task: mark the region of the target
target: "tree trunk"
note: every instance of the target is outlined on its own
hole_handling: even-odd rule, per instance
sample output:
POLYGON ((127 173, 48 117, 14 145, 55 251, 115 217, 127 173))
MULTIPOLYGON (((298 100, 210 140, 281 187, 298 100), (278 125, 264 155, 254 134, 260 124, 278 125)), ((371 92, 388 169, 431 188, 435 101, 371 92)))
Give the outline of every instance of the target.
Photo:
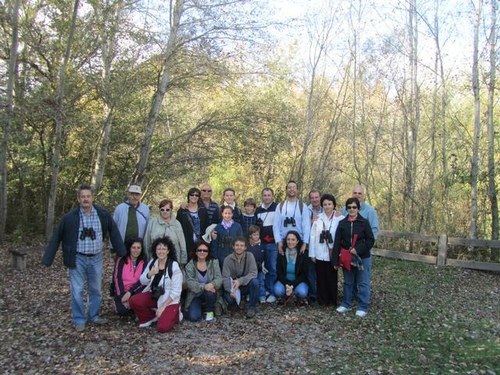
POLYGON ((0 243, 4 242, 7 217, 7 187, 8 169, 7 160, 11 123, 13 115, 14 97, 14 82, 16 78, 17 51, 18 45, 18 16, 20 4, 20 0, 15 0, 11 15, 12 35, 9 58, 7 91, 6 116, 3 126, 3 135, 0 154, 0 177, 1 181, 0 190, 0 243))
POLYGON ((407 153, 407 161, 405 193, 409 202, 409 213, 410 229, 415 228, 416 221, 415 192, 416 176, 417 154, 418 137, 420 117, 420 106, 418 80, 418 36, 416 0, 411 0, 409 10, 409 23, 410 59, 409 63, 410 67, 410 81, 409 114, 407 141, 408 146, 407 153))
POLYGON ((488 195, 490 200, 492 216, 491 231, 491 240, 498 240, 499 232, 498 203, 495 180, 495 147, 494 143, 495 139, 494 128, 494 107, 495 103, 494 98, 495 82, 496 60, 496 7, 497 1, 491 1, 491 26, 489 38, 490 50, 490 73, 488 89, 488 195))
MULTIPOLYGON (((425 220, 427 228, 433 228, 434 215, 433 214, 434 210, 433 206, 437 155, 436 148, 436 131, 438 123, 441 119, 438 112, 439 106, 440 105, 439 96, 440 89, 439 88, 440 82, 438 70, 440 59, 439 32, 439 0, 435 0, 434 25, 433 31, 435 45, 434 70, 434 83, 432 105, 431 130, 430 135, 431 146, 430 153, 431 155, 429 164, 430 168, 428 186, 428 203, 425 207, 425 220)), ((421 232, 421 227, 417 232, 421 232)))
POLYGON ((135 169, 130 182, 136 183, 141 185, 144 181, 148 165, 148 161, 151 150, 151 144, 157 120, 163 100, 167 90, 168 85, 171 80, 171 68, 173 61, 173 56, 178 45, 177 43, 179 35, 180 21, 185 10, 185 0, 171 0, 170 31, 165 53, 163 71, 157 90, 154 95, 151 107, 149 112, 148 119, 145 129, 145 134, 140 153, 135 169))
POLYGON ((114 114, 112 109, 106 104, 104 109, 106 116, 101 132, 100 136, 93 170, 91 178, 91 185, 97 195, 101 188, 102 187, 106 163, 107 158, 109 150, 109 145, 111 136, 111 132, 113 121, 114 114))
POLYGON ((96 4, 94 8, 97 17, 101 24, 100 30, 103 68, 102 83, 102 87, 104 106, 103 110, 104 114, 104 119, 100 137, 97 147, 91 179, 91 185, 94 189, 96 195, 102 187, 109 147, 114 116, 114 102, 111 93, 111 68, 116 51, 116 35, 117 29, 116 25, 120 25, 122 10, 125 3, 121 2, 112 5, 106 4, 113 7, 112 12, 106 12, 113 15, 112 19, 108 19, 106 15, 100 14, 101 8, 96 4))
POLYGON ((79 0, 75 0, 65 53, 59 73, 59 79, 56 96, 55 121, 54 146, 52 163, 51 168, 51 177, 48 202, 46 227, 45 234, 46 238, 50 238, 52 234, 54 223, 57 188, 57 182, 59 170, 60 157, 62 145, 62 132, 64 124, 64 100, 66 80, 66 71, 70 56, 76 25, 76 19, 78 14, 79 0))
POLYGON ((473 62, 472 71, 472 87, 474 99, 474 131, 473 146, 471 164, 471 221, 469 235, 470 239, 477 239, 478 202, 478 177, 479 165, 478 161, 480 129, 481 122, 480 113, 480 97, 479 74, 479 30, 481 22, 482 6, 483 0, 478 0, 477 4, 475 21, 474 26, 473 62))

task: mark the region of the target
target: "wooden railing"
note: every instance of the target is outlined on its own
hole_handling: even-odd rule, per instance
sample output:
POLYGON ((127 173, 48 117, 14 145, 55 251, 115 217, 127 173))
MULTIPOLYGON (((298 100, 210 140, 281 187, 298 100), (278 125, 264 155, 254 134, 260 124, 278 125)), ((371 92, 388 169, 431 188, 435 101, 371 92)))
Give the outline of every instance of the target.
POLYGON ((448 254, 450 246, 459 246, 471 249, 477 248, 484 249, 490 249, 491 252, 500 252, 500 241, 478 240, 450 237, 445 234, 430 236, 415 233, 384 231, 380 231, 378 236, 377 243, 380 244, 385 239, 401 239, 405 240, 410 251, 403 251, 389 250, 376 247, 371 250, 374 255, 391 258, 434 264, 438 266, 450 266, 466 268, 496 272, 500 272, 500 263, 493 261, 489 262, 448 258, 448 254), (424 244, 434 250, 430 252, 438 255, 430 255, 411 252, 415 244, 424 244))

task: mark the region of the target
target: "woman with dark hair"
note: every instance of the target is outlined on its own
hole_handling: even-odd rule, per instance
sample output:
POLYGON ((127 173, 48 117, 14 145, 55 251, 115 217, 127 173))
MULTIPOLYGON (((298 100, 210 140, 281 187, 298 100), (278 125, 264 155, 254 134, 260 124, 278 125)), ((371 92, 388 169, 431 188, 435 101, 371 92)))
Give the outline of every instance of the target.
POLYGON ((142 293, 136 294, 130 298, 130 305, 134 312, 138 318, 141 328, 148 327, 153 323, 157 321, 157 328, 160 333, 169 331, 182 319, 182 315, 180 311, 180 298, 182 290, 183 275, 175 256, 175 246, 169 237, 163 237, 155 240, 152 245, 153 258, 149 262, 141 276, 140 281, 145 287, 142 293))
POLYGON ((284 240, 286 248, 283 254, 278 254, 277 267, 277 280, 274 286, 274 295, 282 302, 287 303, 292 299, 295 294, 298 306, 304 304, 308 295, 307 274, 308 276, 308 251, 302 253, 300 250, 303 243, 299 233, 293 230, 287 233, 284 240))
POLYGON ((221 215, 220 219, 222 219, 222 208, 226 206, 232 207, 233 211, 233 220, 241 225, 243 220, 243 215, 241 209, 237 206, 236 199, 236 193, 234 189, 232 188, 227 188, 223 190, 223 195, 220 207, 220 211, 221 215))
POLYGON ((333 258, 334 265, 337 269, 340 265, 339 257, 341 248, 348 249, 353 259, 353 265, 350 271, 343 269, 344 282, 343 287, 343 301, 340 307, 337 308, 337 312, 342 313, 349 311, 352 307, 352 300, 354 285, 357 284, 359 304, 355 315, 361 318, 367 316, 370 299, 371 257, 371 250, 375 241, 371 227, 368 221, 359 214, 360 206, 360 201, 354 197, 346 200, 346 208, 348 216, 339 223, 335 236, 333 258))
MULTIPOLYGON (((159 207, 160 215, 152 218, 148 223, 145 235, 144 243, 147 252, 151 252, 151 244, 155 239, 167 236, 171 239, 174 244, 176 251, 176 258, 181 265, 186 265, 188 257, 186 247, 186 242, 184 236, 183 229, 180 222, 176 218, 173 212, 173 204, 172 200, 165 198, 160 201, 158 207, 159 207)), ((151 257, 151 254, 147 254, 151 257)))
POLYGON ((117 258, 114 268, 112 281, 110 288, 110 292, 113 299, 113 306, 116 313, 121 316, 126 316, 132 313, 129 303, 131 296, 141 292, 144 287, 139 280, 147 261, 142 239, 140 238, 132 238, 126 242, 127 255, 117 258))
POLYGON ((218 261, 211 257, 209 247, 207 243, 203 241, 199 241, 196 245, 195 254, 185 268, 188 290, 184 309, 188 311, 188 320, 194 322, 200 320, 204 311, 206 314, 205 320, 210 321, 214 319, 215 306, 222 283, 222 276, 218 261))
POLYGON ((182 227, 186 245, 188 256, 190 257, 194 250, 194 245, 201 237, 205 232, 209 222, 207 209, 203 205, 199 206, 199 203, 201 192, 198 188, 194 187, 188 190, 187 197, 187 207, 184 203, 177 212, 177 219, 180 223, 182 227))
POLYGON ((310 234, 309 247, 309 256, 315 267, 317 276, 317 294, 318 304, 325 306, 332 305, 337 306, 338 282, 338 272, 333 266, 333 245, 338 224, 345 217, 341 215, 340 210, 336 210, 336 201, 334 196, 330 194, 324 194, 320 200, 320 204, 323 210, 318 216, 317 220, 313 223, 310 234))
POLYGON ((233 209, 229 206, 222 206, 221 209, 222 219, 221 223, 217 225, 211 233, 212 240, 211 245, 213 256, 219 260, 219 264, 221 271, 223 266, 224 260, 227 256, 233 252, 232 243, 235 238, 243 236, 243 231, 241 225, 233 220, 233 209))

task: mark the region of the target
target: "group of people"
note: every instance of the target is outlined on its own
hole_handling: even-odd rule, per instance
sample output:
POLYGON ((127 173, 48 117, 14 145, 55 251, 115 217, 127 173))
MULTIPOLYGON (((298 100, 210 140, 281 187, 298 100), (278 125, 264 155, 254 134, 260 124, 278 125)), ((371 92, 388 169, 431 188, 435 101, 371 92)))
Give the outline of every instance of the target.
POLYGON ((79 206, 64 216, 46 248, 41 262, 50 267, 61 242, 64 264, 69 270, 73 322, 77 331, 83 331, 87 323, 105 324, 106 320, 99 315, 102 298, 102 260, 103 242, 108 236, 111 250, 117 255, 110 288, 115 312, 121 316, 133 315, 138 319, 140 327, 149 327, 156 321, 158 332, 167 332, 186 316, 189 321, 210 320, 227 311, 244 310, 248 318, 254 318, 259 303, 302 304, 317 303, 322 306, 337 306, 338 269, 342 267, 344 277, 342 302, 335 311, 343 314, 352 309, 353 300, 358 300, 356 316, 366 317, 370 301, 371 251, 378 233, 378 219, 374 208, 365 202, 365 187, 357 184, 344 207, 337 207, 335 196, 310 190, 308 205, 299 198, 297 182, 289 181, 286 186, 286 199, 279 203, 275 202, 273 189, 262 189, 262 202, 259 206, 253 198, 245 199, 242 210, 236 203, 236 192, 230 188, 225 189, 220 206, 212 198, 212 187, 208 184, 188 189, 186 202, 175 213, 172 199, 162 199, 158 204, 158 215, 150 218, 150 209, 141 200, 141 186, 129 186, 127 199, 116 207, 113 216, 105 209, 95 204, 91 186, 81 185, 76 192, 79 206), (88 283, 88 310, 84 303, 84 285, 88 283))

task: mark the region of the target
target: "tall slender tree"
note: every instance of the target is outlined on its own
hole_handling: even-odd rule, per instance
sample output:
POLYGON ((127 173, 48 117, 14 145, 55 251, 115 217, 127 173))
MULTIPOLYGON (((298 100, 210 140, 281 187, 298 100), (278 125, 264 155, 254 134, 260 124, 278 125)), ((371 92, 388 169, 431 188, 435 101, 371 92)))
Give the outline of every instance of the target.
POLYGON ((480 104, 480 92, 479 69, 479 33, 482 17, 482 10, 483 0, 478 0, 475 4, 474 35, 473 50, 472 73, 472 88, 474 100, 474 128, 473 145, 471 161, 471 173, 470 177, 471 191, 471 219, 469 233, 469 237, 472 239, 477 239, 478 227, 477 223, 478 219, 478 185, 479 163, 479 147, 481 123, 480 104))
POLYGON ((61 154, 63 130, 65 118, 64 115, 65 110, 64 105, 64 99, 65 93, 67 68, 70 58, 75 31, 79 5, 79 0, 75 0, 74 3, 71 21, 63 60, 59 72, 58 83, 55 101, 55 123, 54 142, 53 155, 51 165, 51 175, 47 213, 47 217, 45 234, 46 238, 50 237, 53 230, 55 214, 55 208, 57 193, 57 187, 60 164, 60 158, 61 154))
POLYGON ((491 224, 491 240, 498 240, 499 230, 498 200, 495 179, 495 143, 494 120, 495 94, 496 53, 497 24, 496 20, 497 16, 497 1, 491 1, 490 28, 490 32, 488 40, 490 49, 489 53, 490 67, 488 89, 488 169, 488 195, 490 202, 492 219, 491 224))
POLYGON ((8 72, 7 97, 5 120, 3 124, 3 134, 0 153, 0 177, 1 181, 0 190, 0 243, 4 241, 8 207, 7 200, 7 187, 8 171, 7 158, 9 146, 10 129, 13 116, 14 100, 14 84, 16 77, 17 54, 18 44, 18 23, 20 0, 14 0, 11 9, 11 19, 12 33, 10 46, 8 72))

